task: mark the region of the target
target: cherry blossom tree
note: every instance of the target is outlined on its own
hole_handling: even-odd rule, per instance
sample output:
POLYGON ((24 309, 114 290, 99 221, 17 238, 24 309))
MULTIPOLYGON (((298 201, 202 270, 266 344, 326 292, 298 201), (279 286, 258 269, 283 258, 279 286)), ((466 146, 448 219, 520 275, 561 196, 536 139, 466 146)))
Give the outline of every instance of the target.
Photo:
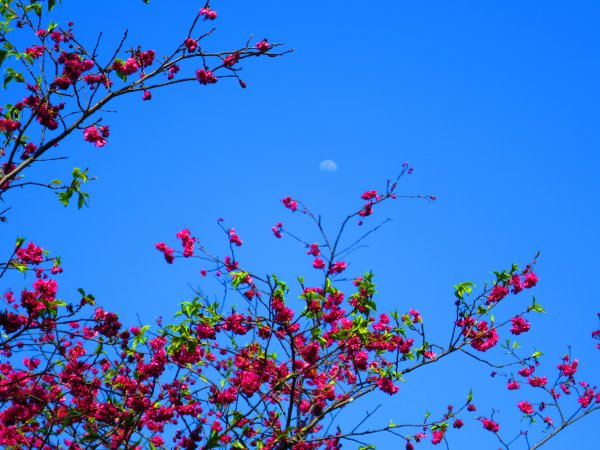
MULTIPOLYGON (((216 281, 222 290, 217 301, 199 289, 191 300, 182 303, 173 320, 150 325, 124 326, 116 313, 101 308, 92 295, 80 289, 78 298, 63 302, 57 293, 62 261, 35 243, 18 237, 12 253, 0 266, 0 279, 9 272, 22 272, 30 284, 24 290, 2 289, 5 304, 0 312, 0 443, 6 448, 129 448, 338 449, 343 445, 363 449, 374 448, 369 438, 376 433, 386 433, 398 440, 394 445, 412 449, 425 442, 451 447, 453 433, 464 433, 476 426, 489 431, 489 447, 536 449, 573 424, 600 410, 600 393, 594 384, 578 376, 579 359, 568 353, 552 367, 542 364, 541 353, 520 350, 516 336, 536 332, 530 317, 545 310, 530 293, 540 281, 535 270, 537 257, 520 268, 517 264, 494 273, 495 278, 478 290, 472 281, 454 285, 455 315, 447 320, 449 340, 435 343, 417 306, 397 311, 379 311, 374 273, 356 272, 349 264, 353 250, 381 226, 370 222, 385 204, 404 199, 435 201, 435 196, 402 196, 397 187, 413 170, 405 163, 397 176, 379 189, 366 189, 356 207, 333 233, 325 228, 318 214, 290 195, 281 202, 294 219, 311 221, 317 234, 316 241, 296 234, 283 220, 272 227, 274 239, 294 239, 312 274, 321 281, 308 284, 302 276, 292 284, 274 274, 255 273, 238 255, 245 242, 235 229, 218 220, 226 250, 216 254, 187 228, 176 233, 177 246, 167 241, 154 245, 168 264, 196 264, 202 276, 216 281), (477 410, 473 394, 465 391, 462 403, 445 406, 439 413, 408 423, 370 423, 371 412, 356 411, 361 418, 351 423, 339 414, 379 391, 396 399, 403 394, 399 383, 430 365, 441 365, 459 353, 469 356, 472 363, 491 366, 507 390, 521 393, 514 410, 526 420, 517 436, 504 435, 504 422, 515 418, 477 410), (354 240, 347 233, 352 226, 365 231, 354 240), (509 312, 497 307, 509 303, 509 312)), ((54 3, 11 1, 1 2, 5 92, 25 99, 5 106, 1 117, 3 173, 0 185, 3 200, 14 188, 41 185, 58 191, 60 201, 66 204, 75 196, 81 208, 88 196, 81 188, 88 179, 87 171, 74 168, 72 183, 24 181, 29 167, 56 158, 56 146, 72 135, 98 147, 107 144, 109 126, 99 116, 108 103, 121 95, 137 93, 141 101, 150 100, 153 90, 184 81, 206 86, 231 77, 245 87, 238 73, 239 62, 251 56, 278 56, 277 45, 261 39, 230 51, 208 52, 203 47, 218 13, 206 2, 171 55, 160 58, 150 49, 126 48, 126 39, 107 60, 77 41, 75 26, 43 25, 54 3), (31 42, 15 36, 27 32, 31 42)), ((600 329, 591 336, 600 340, 600 329)))

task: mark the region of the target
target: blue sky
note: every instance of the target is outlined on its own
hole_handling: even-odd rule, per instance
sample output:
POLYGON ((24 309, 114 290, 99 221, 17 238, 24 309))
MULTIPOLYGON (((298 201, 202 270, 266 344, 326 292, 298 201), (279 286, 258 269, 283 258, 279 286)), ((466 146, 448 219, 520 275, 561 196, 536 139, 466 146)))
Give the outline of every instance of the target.
MULTIPOLYGON (((60 148, 70 159, 38 172, 65 179, 71 166, 87 167, 99 179, 90 186, 90 209, 63 209, 48 191, 30 191, 14 194, 10 222, 2 227, 3 246, 9 249, 15 235, 24 235, 63 257, 65 270, 61 285, 63 297, 73 296, 77 286, 92 292, 107 309, 117 310, 125 323, 150 322, 159 315, 170 317, 179 302, 192 296, 190 286, 202 286, 200 262, 182 261, 167 267, 152 245, 159 240, 175 243, 175 233, 186 226, 208 247, 223 254, 226 244, 215 223, 222 216, 246 242, 238 258, 258 273, 276 272, 291 281, 298 275, 314 273, 305 251, 290 240, 274 240, 269 228, 279 220, 305 237, 316 236, 302 217, 291 217, 278 201, 288 195, 304 200, 333 229, 360 201, 363 190, 384 188, 386 179, 396 176, 403 162, 410 161, 416 172, 401 182, 401 194, 436 194, 438 201, 399 200, 384 207, 369 223, 393 219, 349 259, 351 273, 375 271, 381 310, 419 308, 429 325, 430 334, 446 341, 451 321, 454 283, 469 280, 481 287, 491 271, 529 262, 538 250, 542 252, 537 267, 541 280, 535 294, 549 314, 533 318, 533 334, 522 339, 524 346, 542 350, 549 370, 570 345, 590 383, 600 371, 600 358, 590 339, 600 308, 596 282, 600 249, 598 199, 600 73, 600 3, 592 1, 484 2, 425 2, 387 1, 331 1, 313 5, 294 1, 212 2, 219 14, 218 29, 207 45, 213 50, 230 50, 242 45, 252 33, 296 50, 282 58, 246 62, 243 76, 249 87, 242 91, 235 81, 223 80, 213 86, 185 85, 155 92, 152 102, 126 97, 113 106, 117 112, 102 115, 113 131, 106 147, 97 149, 74 136, 60 148), (338 171, 319 171, 321 161, 335 160, 338 171)), ((60 21, 72 20, 89 44, 104 30, 107 50, 127 27, 130 44, 167 51, 178 45, 200 3, 192 1, 166 2, 103 2, 103 7, 67 0, 57 13, 60 21)), ((466 360, 458 358, 442 370, 431 369, 404 384, 398 396, 386 399, 380 416, 384 422, 398 414, 410 421, 421 417, 427 408, 440 411, 449 403, 459 403, 471 386, 482 415, 500 404, 501 417, 512 416, 518 426, 517 397, 505 391, 503 382, 489 379, 487 367, 464 368, 466 360)), ((589 448, 593 419, 586 419, 543 447, 548 449, 589 448)), ((489 438, 477 423, 469 423, 470 430, 450 437, 457 448, 469 448, 469 439, 489 438)))

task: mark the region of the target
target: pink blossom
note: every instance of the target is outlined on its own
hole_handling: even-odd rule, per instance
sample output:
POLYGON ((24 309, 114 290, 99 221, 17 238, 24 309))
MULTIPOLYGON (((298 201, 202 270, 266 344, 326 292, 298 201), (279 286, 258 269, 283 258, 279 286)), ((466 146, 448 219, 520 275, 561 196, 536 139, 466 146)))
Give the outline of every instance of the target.
POLYGON ((173 253, 174 253, 173 249, 168 247, 164 242, 160 242, 156 244, 155 243, 155 248, 161 252, 162 254, 163 252, 164 257, 167 262, 167 263, 172 264, 174 260, 174 258, 173 253))
POLYGON ((236 64, 238 63, 240 55, 239 52, 235 52, 225 57, 223 61, 223 65, 226 67, 232 67, 236 64))
POLYGON ((516 390, 520 388, 520 387, 519 383, 515 380, 511 380, 507 385, 507 389, 510 390, 516 390))
POLYGON ((530 366, 528 367, 524 367, 518 371, 519 372, 517 373, 523 377, 529 377, 535 371, 535 367, 534 366, 530 366))
POLYGON ((510 332, 515 335, 518 335, 525 332, 529 331, 530 327, 530 323, 527 320, 520 316, 511 319, 512 325, 510 332))
POLYGON ((382 391, 391 395, 395 394, 399 391, 399 387, 394 385, 391 379, 387 377, 380 377, 377 381, 378 386, 382 391))
POLYGON ((7 119, 2 118, 1 120, 0 118, 0 131, 4 131, 11 132, 16 130, 20 128, 22 124, 18 121, 7 119))
POLYGON ((196 51, 199 47, 198 41, 189 37, 184 40, 184 45, 190 53, 192 53, 196 51))
POLYGON ((520 277, 518 274, 514 274, 511 279, 511 283, 513 287, 512 290, 513 294, 517 294, 523 290, 523 285, 521 281, 520 277))
POLYGON ((211 71, 203 68, 196 71, 196 78, 199 83, 204 85, 213 84, 217 82, 218 81, 211 71))
POLYGON ((380 197, 377 193, 376 190, 369 190, 371 191, 367 191, 362 194, 361 197, 364 200, 368 200, 375 199, 378 201, 380 201, 380 197))
POLYGON ((38 58, 43 55, 44 51, 44 47, 42 46, 32 46, 34 47, 26 48, 25 53, 29 56, 35 59, 38 58))
POLYGON ((96 147, 103 147, 106 143, 106 139, 102 135, 98 128, 95 126, 90 126, 84 130, 84 140, 91 143, 94 143, 96 147))
POLYGON ((347 265, 345 262, 337 262, 333 264, 329 270, 329 274, 337 274, 341 273, 346 269, 347 265))
POLYGON ((313 262, 313 267, 316 269, 324 269, 325 267, 325 263, 322 259, 318 258, 315 258, 313 262))
POLYGON ((227 271, 230 272, 237 270, 239 268, 239 264, 237 261, 233 261, 229 255, 227 255, 226 257, 225 255, 224 263, 227 271))
POLYGON ((566 360, 563 364, 559 364, 558 367, 562 374, 562 376, 568 377, 572 377, 576 372, 578 364, 578 360, 576 359, 572 362, 574 363, 568 364, 566 360))
POLYGON ((205 20, 211 20, 211 21, 216 19, 218 14, 215 10, 210 9, 210 7, 205 7, 200 10, 199 15, 204 17, 205 20))
POLYGON ((535 286, 539 280, 538 276, 533 272, 529 271, 531 272, 526 273, 524 277, 523 287, 527 288, 531 288, 535 286))
POLYGON ((486 418, 482 418, 484 419, 481 419, 483 426, 486 430, 496 433, 499 431, 499 425, 495 422, 492 420, 486 418))
POLYGON ((266 52, 273 46, 265 39, 256 44, 256 48, 262 53, 266 52))
POLYGON ((442 440, 444 436, 445 432, 442 428, 441 430, 436 430, 432 432, 432 444, 435 445, 439 444, 442 440))
POLYGON ((131 75, 138 71, 140 67, 137 61, 133 58, 129 58, 123 62, 119 60, 114 62, 111 68, 115 70, 120 74, 126 76, 131 75))
POLYGON ((320 256, 321 252, 320 254, 319 245, 316 243, 312 243, 314 244, 310 244, 308 253, 306 254, 312 255, 316 257, 320 256))
POLYGON ((239 247, 240 246, 244 243, 243 242, 240 238, 238 234, 235 233, 235 229, 234 228, 230 228, 228 232, 229 236, 229 241, 239 247))
POLYGON ((178 65, 174 64, 175 65, 170 66, 167 72, 167 76, 168 80, 172 80, 176 74, 180 71, 180 67, 178 65))
POLYGON ((363 217, 367 217, 373 214, 373 203, 371 202, 369 202, 365 204, 362 209, 358 212, 359 216, 363 217))
POLYGON ((505 297, 509 293, 509 289, 505 286, 499 285, 495 285, 490 293, 487 298, 488 303, 494 303, 499 301, 505 297))
POLYGON ((409 311, 409 313, 412 318, 412 320, 414 323, 423 322, 423 320, 421 316, 419 311, 414 309, 415 308, 411 308, 409 311))
POLYGON ((17 250, 16 255, 24 264, 40 264, 43 260, 43 250, 41 247, 37 247, 33 242, 29 242, 27 247, 22 247, 17 250))
POLYGON ((477 331, 473 328, 468 330, 463 330, 463 334, 467 331, 467 337, 472 337, 471 346, 479 351, 484 352, 495 346, 498 342, 499 338, 496 329, 494 328, 489 329, 487 322, 481 321, 476 325, 477 331))
POLYGON ((177 233, 176 237, 181 240, 183 248, 184 246, 183 255, 185 257, 189 257, 193 256, 194 252, 194 245, 196 241, 196 238, 192 237, 189 230, 186 228, 177 233))
POLYGON ((260 378, 257 373, 249 371, 244 371, 239 378, 240 389, 247 395, 250 396, 259 390, 261 385, 260 378))
POLYGON ((297 209, 297 202, 290 197, 288 196, 281 200, 285 207, 293 211, 294 213, 297 209))
POLYGON ((530 377, 528 380, 529 384, 534 387, 544 387, 547 383, 547 377, 539 377, 535 376, 537 377, 530 377))
POLYGON ((271 229, 273 233, 276 238, 282 238, 282 229, 283 225, 282 222, 278 222, 275 226, 271 228, 271 229))
POLYGON ((152 441, 153 445, 158 447, 162 446, 165 442, 165 441, 161 436, 157 435, 156 435, 151 438, 151 443, 152 441))
POLYGON ((532 405, 529 402, 525 401, 521 401, 518 403, 518 407, 522 413, 529 415, 533 414, 534 410, 532 405))
POLYGON ((154 50, 150 49, 150 50, 137 54, 137 61, 139 62, 139 66, 143 68, 148 67, 153 64, 156 53, 154 50))

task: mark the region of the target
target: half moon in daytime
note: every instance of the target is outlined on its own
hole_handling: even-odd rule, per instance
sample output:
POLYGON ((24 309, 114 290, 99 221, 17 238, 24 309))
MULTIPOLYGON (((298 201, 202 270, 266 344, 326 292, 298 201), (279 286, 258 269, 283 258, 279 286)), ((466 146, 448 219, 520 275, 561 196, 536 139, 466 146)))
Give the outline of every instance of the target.
POLYGON ((325 160, 320 163, 319 168, 321 171, 332 172, 337 171, 338 167, 335 161, 331 160, 327 159, 329 160, 325 160))

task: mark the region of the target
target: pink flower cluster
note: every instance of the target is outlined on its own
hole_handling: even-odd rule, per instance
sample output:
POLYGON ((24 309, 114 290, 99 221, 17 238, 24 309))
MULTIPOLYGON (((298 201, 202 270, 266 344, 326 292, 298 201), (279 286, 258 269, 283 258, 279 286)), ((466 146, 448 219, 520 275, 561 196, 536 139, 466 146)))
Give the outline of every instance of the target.
POLYGON ((83 73, 92 69, 95 65, 93 61, 83 59, 79 54, 63 52, 58 59, 58 63, 63 65, 63 72, 61 76, 54 79, 51 87, 65 90, 70 86, 78 81, 83 73))
POLYGON ((232 228, 228 230, 229 242, 237 246, 242 246, 243 242, 240 238, 238 234, 236 233, 234 228, 232 228))
POLYGON ((489 304, 498 302, 508 295, 510 291, 509 288, 511 285, 513 294, 517 294, 524 289, 528 289, 534 287, 538 283, 539 279, 535 273, 528 267, 521 275, 517 274, 513 274, 510 280, 504 284, 495 284, 487 298, 487 303, 489 304))
POLYGON ((236 64, 238 63, 240 55, 239 52, 235 52, 225 57, 223 61, 223 65, 226 67, 232 67, 236 64))
POLYGON ((489 431, 494 433, 498 433, 499 429, 499 424, 490 419, 484 418, 482 418, 481 421, 484 428, 489 431))
POLYGON ((293 212, 295 212, 297 210, 298 204, 297 206, 297 201, 292 199, 289 195, 288 197, 283 198, 281 201, 285 207, 289 209, 293 212))
POLYGON ((484 352, 495 346, 498 342, 499 338, 495 327, 490 329, 488 323, 483 320, 477 323, 471 316, 463 319, 458 320, 456 324, 463 329, 462 334, 467 338, 471 339, 470 345, 478 351, 484 352))
POLYGON ((511 319, 512 327, 510 330, 511 334, 518 335, 522 333, 526 332, 530 330, 530 324, 527 320, 520 316, 511 319))
POLYGON ((21 123, 19 121, 3 118, 1 119, 0 120, 0 131, 5 131, 9 133, 15 131, 21 127, 21 123))
POLYGON ((186 228, 177 233, 176 237, 181 240, 184 249, 183 254, 184 257, 189 257, 193 256, 194 252, 194 245, 196 241, 196 238, 192 237, 189 230, 186 228))
POLYGON ((29 242, 27 247, 21 247, 17 250, 16 255, 22 263, 27 264, 31 264, 35 265, 40 264, 43 260, 43 248, 36 246, 33 242, 29 242))
POLYGON ((271 229, 273 233, 276 238, 282 238, 282 232, 283 226, 282 222, 278 222, 276 225, 271 228, 271 229))
POLYGON ((218 80, 209 69, 202 68, 196 71, 196 78, 199 83, 203 85, 213 84, 217 82, 218 80))
POLYGON ((256 48, 262 53, 267 52, 273 46, 265 39, 256 44, 256 48))
POLYGON ((156 244, 155 243, 155 248, 161 252, 162 254, 163 252, 164 257, 167 262, 167 263, 172 264, 174 260, 174 250, 166 245, 164 242, 160 242, 156 244))
POLYGON ((330 275, 333 274, 339 274, 343 272, 347 267, 347 263, 343 262, 335 262, 331 267, 328 272, 330 275))
POLYGON ((216 19, 218 15, 216 11, 207 6, 202 8, 199 13, 200 16, 204 16, 204 20, 211 20, 211 21, 216 19))
POLYGON ((107 143, 106 139, 110 134, 108 126, 103 126, 97 127, 94 125, 84 129, 84 140, 91 143, 94 143, 96 147, 102 147, 107 143))
POLYGON ((184 40, 184 45, 188 51, 188 52, 192 53, 196 52, 197 49, 198 51, 199 46, 198 41, 192 38, 189 37, 184 40))
POLYGON ((527 415, 530 415, 534 413, 534 411, 533 407, 530 402, 525 401, 521 401, 518 403, 518 407, 521 412, 527 415))

